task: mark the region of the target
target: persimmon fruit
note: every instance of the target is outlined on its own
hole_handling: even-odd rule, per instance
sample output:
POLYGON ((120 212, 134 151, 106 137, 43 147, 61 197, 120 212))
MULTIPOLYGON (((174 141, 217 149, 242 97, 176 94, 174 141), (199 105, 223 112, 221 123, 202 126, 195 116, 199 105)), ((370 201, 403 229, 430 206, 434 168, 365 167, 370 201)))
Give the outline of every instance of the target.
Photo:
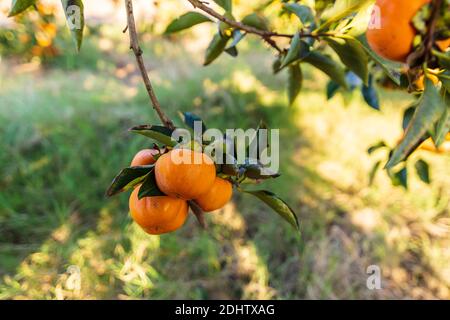
MULTIPOLYGON (((417 33, 411 21, 422 6, 432 1, 430 0, 376 0, 377 10, 374 9, 373 14, 379 14, 381 26, 378 29, 377 26, 368 29, 366 34, 369 45, 377 54, 387 59, 400 62, 405 62, 413 47, 413 40, 417 33)), ((437 41, 437 45, 444 51, 449 47, 449 40, 448 40, 437 41)))
POLYGON ((229 201, 232 195, 232 184, 228 181, 222 178, 216 177, 214 183, 207 193, 206 193, 200 197, 195 199, 195 200, 202 210, 208 212, 220 209, 229 201))
POLYGON ((159 157, 155 166, 155 177, 158 188, 166 195, 187 200, 195 199, 208 192, 215 182, 216 174, 215 163, 206 154, 188 149, 174 149, 159 157))
POLYGON ((145 197, 139 200, 138 197, 140 186, 133 190, 129 199, 129 207, 131 216, 136 223, 140 226, 148 233, 153 235, 157 235, 174 231, 180 228, 186 221, 188 214, 188 206, 186 201, 181 199, 167 196, 163 196, 145 197))
POLYGON ((132 161, 130 166, 137 166, 154 164, 156 161, 155 156, 159 154, 159 150, 155 149, 143 149, 138 152, 134 157, 132 161))

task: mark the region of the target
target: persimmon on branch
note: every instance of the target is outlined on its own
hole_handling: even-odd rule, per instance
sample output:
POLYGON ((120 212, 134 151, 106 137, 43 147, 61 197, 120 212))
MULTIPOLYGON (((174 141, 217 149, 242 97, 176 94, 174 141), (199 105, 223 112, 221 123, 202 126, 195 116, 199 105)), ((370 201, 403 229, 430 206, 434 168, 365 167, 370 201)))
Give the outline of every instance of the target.
MULTIPOLYGON (((143 59, 143 52, 139 44, 138 35, 134 16, 132 0, 125 0, 125 4, 127 16, 127 26, 124 31, 128 30, 130 41, 130 48, 133 52, 147 92, 154 110, 155 110, 164 126, 170 129, 176 129, 171 119, 164 112, 154 90, 143 59)), ((188 201, 189 206, 196 217, 200 225, 204 228, 206 228, 206 224, 203 211, 201 209, 194 201, 188 201)))

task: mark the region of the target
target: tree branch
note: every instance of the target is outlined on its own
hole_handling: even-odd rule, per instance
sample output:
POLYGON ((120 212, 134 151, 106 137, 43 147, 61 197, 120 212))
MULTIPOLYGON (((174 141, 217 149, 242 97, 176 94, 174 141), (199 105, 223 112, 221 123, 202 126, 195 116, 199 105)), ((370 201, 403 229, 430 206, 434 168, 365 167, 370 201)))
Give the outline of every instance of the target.
POLYGON ((251 26, 246 25, 240 22, 232 20, 220 14, 211 8, 206 5, 200 0, 187 0, 192 4, 194 8, 198 8, 211 16, 233 27, 244 31, 248 33, 257 35, 265 39, 273 37, 281 37, 292 38, 294 35, 286 34, 281 34, 274 32, 263 30, 258 29, 251 26))
POLYGON ((159 102, 156 96, 145 66, 144 61, 142 56, 143 52, 139 44, 138 38, 133 11, 133 7, 132 0, 125 0, 125 3, 127 15, 127 27, 124 31, 128 29, 130 40, 130 48, 134 54, 148 94, 152 104, 153 108, 157 113, 163 125, 169 128, 174 129, 173 123, 166 115, 163 111, 159 102))
POLYGON ((434 0, 432 6, 432 10, 427 32, 427 33, 424 40, 425 40, 425 60, 427 63, 430 58, 431 54, 431 52, 434 42, 434 33, 436 28, 436 24, 439 17, 441 6, 442 8, 442 0, 434 0))

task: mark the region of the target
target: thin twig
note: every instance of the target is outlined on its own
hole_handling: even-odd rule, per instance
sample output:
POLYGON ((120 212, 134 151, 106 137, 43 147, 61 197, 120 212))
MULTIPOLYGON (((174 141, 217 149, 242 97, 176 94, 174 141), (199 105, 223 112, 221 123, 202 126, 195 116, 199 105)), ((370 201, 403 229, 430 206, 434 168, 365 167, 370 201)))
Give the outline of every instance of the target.
POLYGON ((137 64, 141 74, 148 94, 152 104, 154 110, 156 111, 164 126, 173 129, 175 128, 172 121, 169 119, 163 111, 159 102, 156 96, 145 66, 144 61, 142 56, 143 52, 139 44, 138 38, 133 11, 133 7, 132 0, 125 0, 125 3, 127 15, 127 22, 130 40, 130 48, 133 52, 136 58, 137 64))
POLYGON ((233 27, 247 32, 248 33, 258 35, 263 38, 277 37, 281 37, 292 38, 294 35, 286 34, 281 34, 274 32, 263 30, 258 29, 251 26, 246 25, 240 22, 232 20, 222 15, 206 5, 200 0, 188 0, 194 7, 199 9, 203 11, 213 17, 233 27))
POLYGON ((427 63, 431 56, 431 51, 433 46, 434 40, 434 33, 436 28, 436 24, 439 17, 441 6, 442 8, 442 0, 435 0, 432 5, 432 10, 430 19, 426 36, 425 37, 425 60, 427 63))

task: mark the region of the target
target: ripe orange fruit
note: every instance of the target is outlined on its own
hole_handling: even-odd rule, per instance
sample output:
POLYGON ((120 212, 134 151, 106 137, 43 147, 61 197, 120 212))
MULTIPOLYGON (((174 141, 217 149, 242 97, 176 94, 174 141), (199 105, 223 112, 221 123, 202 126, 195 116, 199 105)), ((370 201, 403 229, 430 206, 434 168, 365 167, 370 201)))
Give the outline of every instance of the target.
POLYGON ((164 193, 170 196, 180 198, 185 200, 189 200, 197 198, 209 191, 215 181, 216 173, 214 162, 206 154, 186 149, 175 149, 159 157, 155 166, 155 172, 156 182, 160 190, 164 193))
POLYGON ((440 50, 445 52, 450 46, 450 38, 444 40, 440 40, 436 41, 436 45, 438 46, 440 50))
MULTIPOLYGON (((377 54, 387 59, 401 62, 405 62, 407 57, 411 51, 416 31, 411 22, 412 19, 420 8, 432 0, 376 0, 376 9, 374 9, 373 14, 380 14, 380 29, 375 26, 368 29, 366 34, 369 45, 377 54)), ((378 17, 373 17, 375 21, 378 17)))
POLYGON ((188 206, 185 200, 165 196, 145 197, 139 200, 138 198, 138 194, 140 187, 136 187, 133 191, 129 199, 129 205, 130 213, 134 221, 144 229, 147 233, 155 235, 166 233, 177 230, 179 228, 184 224, 188 215, 188 206))
POLYGON ((138 152, 134 157, 132 161, 130 166, 136 166, 147 165, 155 163, 156 161, 154 158, 154 156, 159 154, 159 151, 156 149, 143 149, 138 152))
POLYGON ((232 184, 228 181, 218 177, 216 178, 213 185, 208 192, 200 197, 195 199, 195 200, 202 210, 207 212, 216 210, 222 208, 230 199, 232 195, 232 184))

